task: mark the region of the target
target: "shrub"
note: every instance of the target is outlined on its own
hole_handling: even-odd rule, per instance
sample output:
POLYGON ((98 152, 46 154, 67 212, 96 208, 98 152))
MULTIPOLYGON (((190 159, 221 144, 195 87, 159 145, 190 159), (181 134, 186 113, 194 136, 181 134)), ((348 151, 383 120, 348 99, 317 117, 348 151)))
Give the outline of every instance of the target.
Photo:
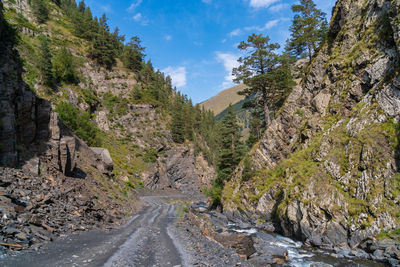
POLYGON ((152 148, 148 149, 147 148, 145 155, 143 157, 143 161, 147 163, 151 162, 154 163, 157 161, 158 153, 156 149, 152 148))
POLYGON ((90 114, 86 112, 82 112, 71 104, 66 102, 61 102, 57 107, 55 111, 59 114, 61 121, 73 130, 74 133, 85 141, 91 146, 100 146, 101 142, 99 136, 99 131, 96 125, 91 120, 90 114))
POLYGON ((251 159, 247 156, 246 158, 245 156, 244 163, 243 161, 244 166, 242 174, 242 181, 244 182, 250 180, 255 174, 255 170, 254 172, 253 165, 251 159))
POLYGON ((68 83, 76 84, 80 81, 79 80, 76 70, 76 66, 72 53, 67 48, 63 47, 57 51, 53 59, 53 68, 55 77, 60 83, 60 81, 68 83))

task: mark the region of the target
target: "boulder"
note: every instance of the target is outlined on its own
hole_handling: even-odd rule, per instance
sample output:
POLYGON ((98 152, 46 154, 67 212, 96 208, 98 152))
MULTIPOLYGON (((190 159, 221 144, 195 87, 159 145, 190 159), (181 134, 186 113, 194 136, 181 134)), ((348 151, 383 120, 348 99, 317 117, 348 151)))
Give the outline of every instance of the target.
POLYGON ((93 166, 104 173, 108 173, 112 171, 113 169, 113 162, 110 154, 108 150, 104 148, 94 147, 90 147, 91 150, 97 158, 95 160, 93 166))

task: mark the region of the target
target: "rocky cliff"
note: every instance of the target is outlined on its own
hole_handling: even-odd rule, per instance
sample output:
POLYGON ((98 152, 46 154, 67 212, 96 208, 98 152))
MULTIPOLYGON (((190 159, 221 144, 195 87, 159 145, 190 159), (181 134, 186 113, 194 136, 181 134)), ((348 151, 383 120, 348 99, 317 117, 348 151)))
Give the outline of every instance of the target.
POLYGON ((87 58, 86 52, 83 48, 85 41, 72 35, 70 22, 53 2, 49 1, 50 23, 39 25, 34 21, 28 2, 24 0, 4 2, 4 12, 0 1, 0 157, 0 223, 1 243, 14 244, 16 249, 50 240, 52 235, 77 230, 86 230, 95 227, 112 227, 113 223, 124 221, 133 212, 141 206, 136 190, 145 186, 154 189, 170 188, 180 190, 184 193, 199 193, 202 186, 207 186, 214 175, 213 168, 199 155, 195 155, 191 143, 178 145, 173 142, 168 124, 170 119, 168 113, 160 107, 151 103, 132 101, 131 95, 134 88, 138 90, 145 86, 137 81, 136 74, 118 65, 111 70, 106 70, 87 58), (77 69, 81 81, 76 84, 57 84, 52 88, 47 88, 41 83, 36 61, 39 35, 47 35, 55 44, 50 48, 57 52, 60 44, 68 46, 78 64, 77 69), (62 102, 71 104, 77 115, 90 113, 89 120, 101 141, 102 147, 91 147, 63 122, 56 108, 62 102))
POLYGON ((334 8, 328 37, 306 71, 305 76, 299 85, 293 89, 285 104, 266 131, 264 137, 249 154, 255 174, 252 178, 242 177, 243 165, 239 167, 233 178, 225 187, 223 197, 224 210, 235 214, 245 211, 254 219, 275 221, 277 230, 287 235, 295 237, 312 245, 330 248, 353 248, 363 245, 364 241, 382 232, 389 233, 400 226, 400 183, 398 125, 400 117, 400 60, 400 1, 396 0, 339 0, 334 8))

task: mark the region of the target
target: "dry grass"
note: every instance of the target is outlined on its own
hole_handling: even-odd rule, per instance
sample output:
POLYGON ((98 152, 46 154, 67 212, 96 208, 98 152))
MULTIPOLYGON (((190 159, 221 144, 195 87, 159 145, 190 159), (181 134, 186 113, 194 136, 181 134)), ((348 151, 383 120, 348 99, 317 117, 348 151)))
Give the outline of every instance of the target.
POLYGON ((245 88, 245 85, 241 84, 238 85, 233 87, 232 87, 221 92, 215 96, 207 100, 200 104, 203 107, 207 110, 209 110, 213 111, 215 115, 217 115, 223 111, 231 104, 233 105, 240 101, 244 99, 245 97, 237 94, 237 93, 245 88))

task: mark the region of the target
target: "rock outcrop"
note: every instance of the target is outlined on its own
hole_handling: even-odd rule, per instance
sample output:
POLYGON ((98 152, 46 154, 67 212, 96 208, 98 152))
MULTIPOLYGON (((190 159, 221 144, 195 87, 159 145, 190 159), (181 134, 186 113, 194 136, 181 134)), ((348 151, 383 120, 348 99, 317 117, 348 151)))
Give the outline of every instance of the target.
POLYGON ((204 159, 201 154, 196 156, 192 146, 180 145, 182 146, 175 146, 165 151, 165 157, 160 157, 157 161, 157 167, 155 172, 149 172, 144 178, 144 183, 146 187, 153 189, 176 189, 186 194, 193 195, 199 194, 203 188, 209 187, 215 175, 215 171, 204 159))
POLYGON ((65 126, 60 121, 57 114, 52 109, 51 103, 43 99, 36 97, 29 87, 22 78, 22 66, 19 65, 19 55, 12 45, 14 43, 9 38, 3 38, 2 47, 2 55, 0 65, 0 82, 1 100, 0 112, 1 118, 0 145, 0 166, 16 167, 19 166, 37 175, 47 173, 58 176, 58 174, 69 176, 74 176, 79 167, 82 170, 91 165, 96 165, 96 155, 83 141, 78 138, 65 126))
POLYGON ((400 164, 398 130, 400 99, 399 67, 400 61, 399 17, 400 1, 371 0, 365 1, 339 0, 334 9, 328 37, 308 68, 302 81, 295 87, 281 110, 266 131, 262 140, 250 153, 254 169, 259 170, 256 176, 246 182, 240 178, 243 166, 239 166, 232 181, 225 186, 223 200, 226 211, 249 210, 257 217, 274 221, 282 233, 302 240, 312 245, 329 248, 355 248, 368 238, 372 237, 383 231, 390 232, 400 226, 399 212, 400 208, 400 164))

